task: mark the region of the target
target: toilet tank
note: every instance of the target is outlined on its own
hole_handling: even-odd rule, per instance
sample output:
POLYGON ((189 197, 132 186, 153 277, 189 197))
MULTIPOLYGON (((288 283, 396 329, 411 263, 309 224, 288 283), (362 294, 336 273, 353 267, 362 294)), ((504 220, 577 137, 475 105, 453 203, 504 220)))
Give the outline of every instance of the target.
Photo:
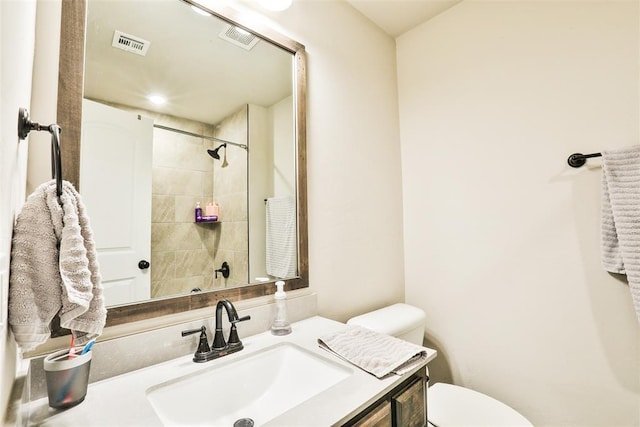
POLYGON ((426 315, 423 310, 407 304, 400 303, 389 306, 351 318, 346 323, 350 325, 356 325, 399 338, 413 343, 419 345, 423 345, 423 341, 426 315))

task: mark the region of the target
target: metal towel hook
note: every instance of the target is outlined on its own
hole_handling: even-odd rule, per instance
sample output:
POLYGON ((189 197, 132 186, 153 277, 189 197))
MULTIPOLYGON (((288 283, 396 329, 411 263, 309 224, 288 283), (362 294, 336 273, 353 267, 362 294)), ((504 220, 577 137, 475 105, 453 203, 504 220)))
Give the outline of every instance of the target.
POLYGON ((18 115, 18 135, 20 140, 24 140, 32 130, 39 131, 45 130, 52 134, 51 158, 52 178, 56 179, 56 193, 59 199, 62 193, 62 172, 61 165, 60 138, 61 128, 58 124, 42 125, 39 123, 30 121, 28 109, 20 107, 18 115))

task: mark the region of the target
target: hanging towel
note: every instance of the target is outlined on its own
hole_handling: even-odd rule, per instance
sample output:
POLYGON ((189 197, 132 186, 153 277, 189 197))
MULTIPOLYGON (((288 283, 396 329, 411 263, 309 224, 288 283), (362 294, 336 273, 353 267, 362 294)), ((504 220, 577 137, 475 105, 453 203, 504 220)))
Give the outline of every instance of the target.
POLYGON ((267 198, 266 212, 266 264, 267 274, 279 278, 288 278, 295 277, 297 272, 297 251, 296 238, 297 234, 295 205, 294 198, 290 196, 284 197, 267 198))
POLYGON ((22 351, 29 351, 48 339, 50 332, 50 321, 59 313, 61 326, 70 329, 76 338, 76 344, 81 345, 101 334, 106 320, 106 312, 94 241, 85 207, 79 195, 71 183, 64 181, 60 202, 56 194, 56 184, 53 180, 39 186, 28 198, 16 220, 12 241, 9 289, 9 324, 22 351))
POLYGON ((626 274, 630 289, 633 303, 639 323, 640 321, 640 144, 627 148, 607 151, 603 151, 602 200, 601 224, 602 264, 605 270, 613 273, 626 274))
POLYGON ((372 374, 378 378, 383 378, 391 374, 402 375, 426 361, 427 357, 427 349, 400 339, 355 325, 348 325, 345 329, 322 337, 318 341, 320 347, 332 352, 356 366, 372 374))

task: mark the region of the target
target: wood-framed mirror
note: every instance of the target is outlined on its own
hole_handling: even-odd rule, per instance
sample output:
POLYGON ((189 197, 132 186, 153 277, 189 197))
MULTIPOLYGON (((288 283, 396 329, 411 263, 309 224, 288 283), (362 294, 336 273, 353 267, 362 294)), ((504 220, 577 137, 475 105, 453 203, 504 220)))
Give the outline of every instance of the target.
MULTIPOLYGON (((295 248, 297 259, 296 273, 285 278, 287 291, 309 287, 308 273, 307 191, 306 180, 306 59, 304 46, 264 25, 254 22, 245 14, 227 6, 216 6, 214 2, 207 3, 206 7, 189 0, 162 0, 162 2, 175 2, 195 7, 218 19, 258 37, 261 43, 267 43, 288 52, 292 59, 292 72, 293 134, 295 163, 294 167, 296 226, 297 244, 295 248)), ((80 179, 81 173, 83 102, 85 95, 85 39, 87 27, 87 0, 63 0, 62 4, 61 43, 59 69, 57 120, 63 130, 61 146, 63 178, 74 184, 83 195, 83 183, 80 179)), ((146 300, 108 306, 107 327, 213 306, 221 299, 238 301, 273 294, 275 277, 271 276, 263 281, 234 284, 228 287, 199 291, 181 295, 162 296, 146 300)), ((54 326, 52 336, 67 333, 54 326)))

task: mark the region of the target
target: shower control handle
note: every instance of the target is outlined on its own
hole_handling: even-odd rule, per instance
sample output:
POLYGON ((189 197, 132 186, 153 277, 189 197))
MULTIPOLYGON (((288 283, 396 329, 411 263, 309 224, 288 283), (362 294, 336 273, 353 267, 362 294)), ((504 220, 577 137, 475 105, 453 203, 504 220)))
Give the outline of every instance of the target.
POLYGON ((218 272, 222 273, 222 275, 225 279, 229 277, 230 275, 230 268, 229 264, 225 261, 224 263, 223 261, 221 268, 214 271, 215 275, 215 278, 218 278, 218 272))

